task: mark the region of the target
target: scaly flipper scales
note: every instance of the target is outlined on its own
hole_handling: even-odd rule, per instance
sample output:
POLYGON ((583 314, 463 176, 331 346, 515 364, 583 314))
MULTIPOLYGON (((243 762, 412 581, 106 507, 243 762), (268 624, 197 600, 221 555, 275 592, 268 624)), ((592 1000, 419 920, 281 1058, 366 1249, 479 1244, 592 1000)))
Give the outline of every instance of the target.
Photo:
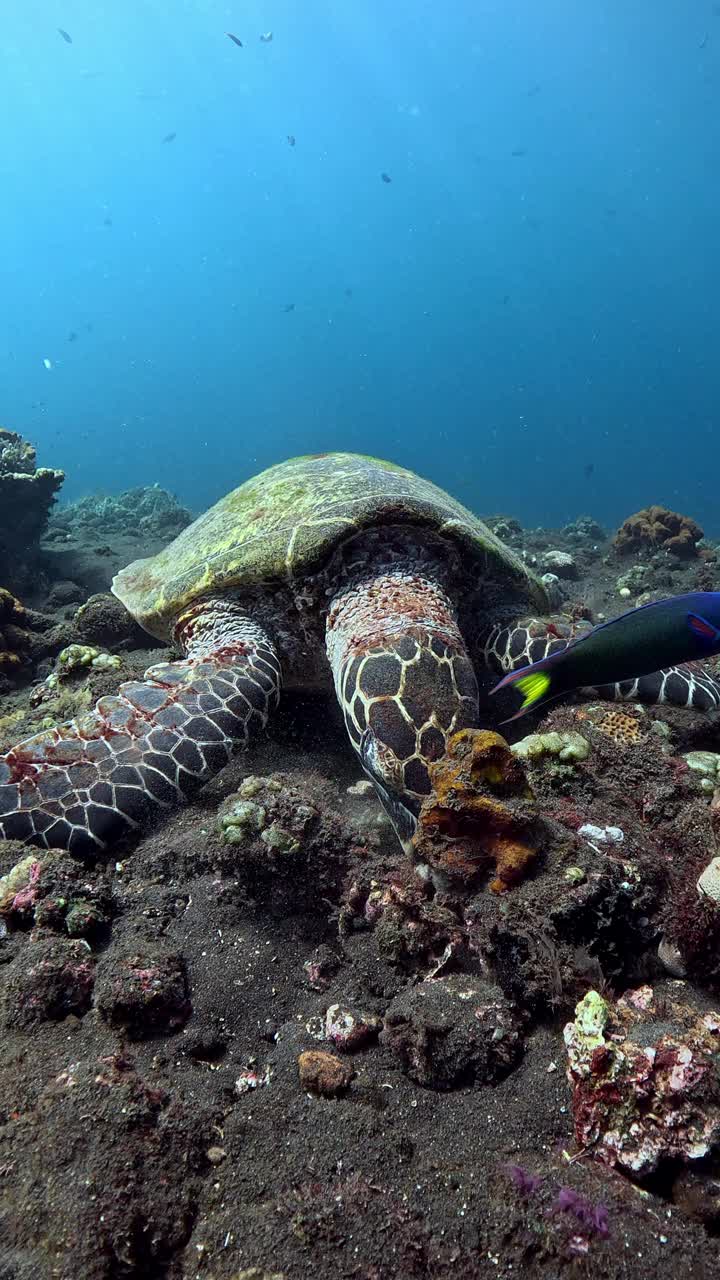
POLYGON ((151 666, 143 680, 123 683, 116 696, 101 698, 94 710, 68 723, 28 739, 0 757, 0 838, 22 840, 39 846, 64 848, 80 854, 99 851, 129 830, 146 826, 158 812, 180 804, 227 763, 235 748, 245 745, 252 730, 264 726, 280 692, 280 668, 272 643, 261 628, 227 601, 208 602, 182 618, 178 633, 188 654, 183 660, 151 666))
POLYGON ((387 569, 343 591, 333 601, 327 617, 326 646, 349 737, 406 847, 410 843, 422 802, 432 789, 428 766, 445 754, 448 738, 459 729, 477 726, 478 706, 476 678, 448 598, 440 586, 422 574, 387 569))

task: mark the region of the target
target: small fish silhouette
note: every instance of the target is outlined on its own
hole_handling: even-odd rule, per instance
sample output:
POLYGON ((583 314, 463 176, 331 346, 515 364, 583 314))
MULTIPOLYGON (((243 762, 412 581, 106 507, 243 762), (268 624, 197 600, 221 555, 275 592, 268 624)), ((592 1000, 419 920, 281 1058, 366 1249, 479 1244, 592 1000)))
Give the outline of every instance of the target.
POLYGON ((388 184, 392 183, 392 178, 386 172, 382 172, 380 176, 383 183, 388 184))
POLYGON ((292 134, 287 134, 287 141, 290 147, 295 147, 296 143, 296 137, 292 134))
POLYGON ((103 221, 103 225, 107 227, 111 227, 113 225, 112 218, 108 216, 106 216, 103 221))
POLYGON ((173 142, 177 136, 176 132, 171 132, 163 137, 162 142, 165 144, 173 142))
POLYGON ((260 42, 270 43, 273 39, 273 32, 271 31, 260 34, 260 42))
POLYGON ((68 342, 72 343, 76 341, 78 336, 75 331, 71 331, 68 336, 68 342))
POLYGON ((593 461, 586 463, 583 469, 583 473, 586 480, 591 479, 594 473, 595 466, 593 461))
POLYGON ((227 37, 235 44, 242 49, 243 45, 241 40, 234 34, 230 32, 226 32, 227 37))
POLYGON ((291 303, 284 306, 284 313, 289 313, 295 310, 295 303, 291 303))
POLYGON ((519 147, 512 150, 511 155, 514 157, 524 157, 527 153, 525 148, 519 147))
POLYGON ((57 28, 58 32, 66 43, 71 44, 73 43, 72 37, 70 35, 67 31, 61 28, 57 28))

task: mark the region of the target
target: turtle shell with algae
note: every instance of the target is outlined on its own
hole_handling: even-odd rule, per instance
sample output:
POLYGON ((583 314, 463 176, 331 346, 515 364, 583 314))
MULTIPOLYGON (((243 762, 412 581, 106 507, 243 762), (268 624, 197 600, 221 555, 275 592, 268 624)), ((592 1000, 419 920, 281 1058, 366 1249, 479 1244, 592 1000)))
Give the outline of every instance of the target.
POLYGON ((547 608, 544 587, 477 517, 434 484, 395 464, 356 454, 329 453, 292 458, 259 474, 225 496, 155 556, 132 563, 115 577, 112 591, 146 630, 161 639, 170 639, 175 619, 190 605, 204 597, 285 588, 321 571, 339 546, 362 531, 404 525, 428 530, 455 544, 476 580, 499 581, 512 599, 547 608))

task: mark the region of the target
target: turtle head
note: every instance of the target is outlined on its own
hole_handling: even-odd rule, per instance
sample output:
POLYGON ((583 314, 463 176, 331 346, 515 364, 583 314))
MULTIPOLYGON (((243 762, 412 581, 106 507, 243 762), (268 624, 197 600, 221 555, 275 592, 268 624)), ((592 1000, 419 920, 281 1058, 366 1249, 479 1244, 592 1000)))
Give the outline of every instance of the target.
POLYGON ((390 819, 401 843, 406 852, 411 852, 417 825, 419 805, 415 797, 411 797, 404 789, 397 759, 389 748, 380 742, 372 731, 367 729, 362 736, 359 753, 364 770, 373 784, 379 799, 390 819))

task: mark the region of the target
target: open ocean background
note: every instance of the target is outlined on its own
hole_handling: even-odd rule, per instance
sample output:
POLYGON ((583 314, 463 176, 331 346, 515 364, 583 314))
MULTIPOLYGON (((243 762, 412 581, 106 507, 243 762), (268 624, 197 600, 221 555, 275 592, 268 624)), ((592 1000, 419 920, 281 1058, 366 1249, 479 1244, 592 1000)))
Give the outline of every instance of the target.
POLYGON ((587 511, 611 526, 644 504, 659 502, 686 512, 720 536, 717 496, 720 302, 720 5, 704 0, 433 0, 127 0, 122 5, 86 0, 19 0, 3 8, 0 43, 0 422, 38 444, 39 463, 66 469, 65 499, 157 481, 198 511, 254 472, 291 454, 338 448, 380 454, 424 472, 480 512, 510 512, 527 524, 558 524, 587 511))

